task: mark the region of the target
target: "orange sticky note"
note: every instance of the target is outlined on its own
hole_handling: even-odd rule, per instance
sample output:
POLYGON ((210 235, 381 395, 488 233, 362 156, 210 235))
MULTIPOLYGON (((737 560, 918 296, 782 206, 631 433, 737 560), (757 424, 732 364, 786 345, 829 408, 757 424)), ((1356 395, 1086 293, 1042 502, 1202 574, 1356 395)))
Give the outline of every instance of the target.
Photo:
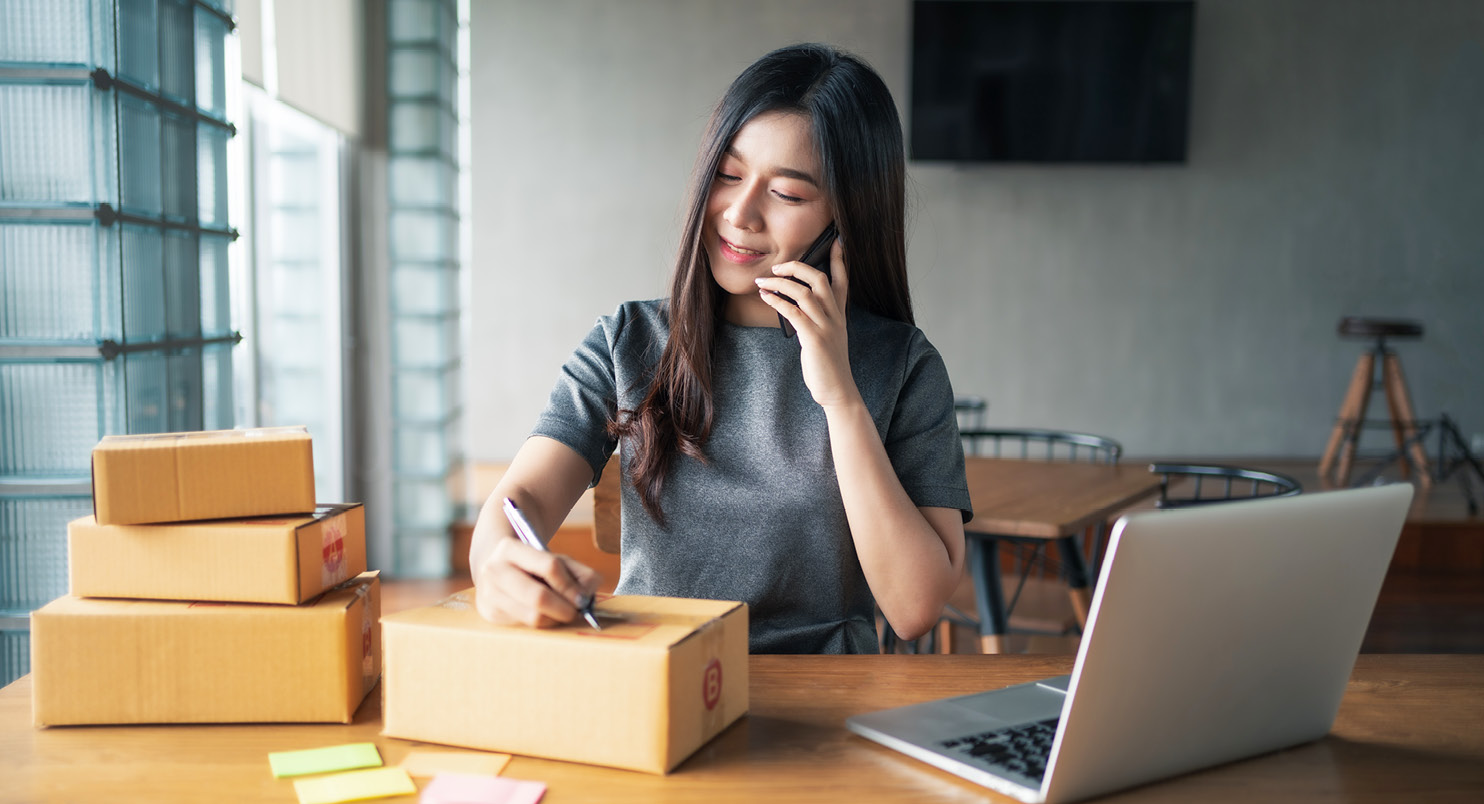
POLYGON ((442 773, 453 773, 498 776, 511 759, 511 755, 492 753, 443 751, 412 751, 398 765, 412 777, 432 777, 442 773))

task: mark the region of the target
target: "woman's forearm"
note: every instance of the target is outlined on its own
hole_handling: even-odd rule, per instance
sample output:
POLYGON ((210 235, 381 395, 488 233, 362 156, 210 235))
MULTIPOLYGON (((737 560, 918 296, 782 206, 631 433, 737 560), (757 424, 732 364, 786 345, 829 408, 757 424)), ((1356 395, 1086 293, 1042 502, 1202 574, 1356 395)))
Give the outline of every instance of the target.
POLYGON ((862 403, 826 408, 834 464, 857 555, 875 599, 896 632, 909 640, 926 633, 938 620, 964 569, 965 546, 960 513, 951 509, 919 509, 908 496, 894 470, 869 412, 862 403))

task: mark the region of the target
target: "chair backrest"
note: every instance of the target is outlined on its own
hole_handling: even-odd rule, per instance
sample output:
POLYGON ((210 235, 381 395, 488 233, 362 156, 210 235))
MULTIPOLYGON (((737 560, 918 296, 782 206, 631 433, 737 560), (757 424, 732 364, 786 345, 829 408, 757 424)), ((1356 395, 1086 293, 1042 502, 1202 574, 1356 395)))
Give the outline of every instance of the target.
POLYGON ((1052 461, 1064 460, 1116 464, 1123 453, 1121 444, 1113 439, 1085 433, 1042 429, 973 429, 960 431, 966 453, 986 457, 1052 461))
POLYGON ((616 451, 602 471, 598 485, 594 487, 594 543, 597 548, 605 553, 619 554, 621 549, 621 464, 616 451))
POLYGON ((1156 506, 1162 509, 1172 509, 1242 499, 1295 496, 1302 492, 1301 484, 1292 477, 1280 473, 1232 466, 1159 463, 1150 465, 1150 472, 1162 474, 1161 491, 1156 506), (1187 495, 1171 496, 1171 484, 1187 479, 1193 481, 1187 495))
POLYGON ((984 397, 974 396, 955 396, 954 407, 958 425, 961 430, 972 429, 981 429, 984 425, 984 420, 988 407, 988 402, 984 397))

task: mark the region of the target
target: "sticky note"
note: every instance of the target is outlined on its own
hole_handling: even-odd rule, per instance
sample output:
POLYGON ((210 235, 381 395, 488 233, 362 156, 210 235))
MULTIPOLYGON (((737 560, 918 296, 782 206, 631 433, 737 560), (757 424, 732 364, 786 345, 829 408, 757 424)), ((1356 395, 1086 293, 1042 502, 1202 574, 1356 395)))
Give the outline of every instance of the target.
POLYGON ((360 768, 382 766, 382 760, 375 745, 371 743, 354 743, 343 745, 296 751, 269 753, 269 759, 274 777, 279 778, 360 768))
POLYGON ((444 751, 412 751, 398 765, 413 777, 433 777, 440 773, 458 773, 497 776, 510 761, 511 755, 505 754, 444 751))
POLYGON ((399 767, 355 771, 293 781, 300 804, 335 804, 342 802, 385 797, 416 794, 417 790, 408 774, 399 767))
POLYGON ((439 773, 425 788, 419 800, 421 804, 536 804, 544 796, 546 785, 540 782, 517 780, 493 776, 453 773, 439 773))

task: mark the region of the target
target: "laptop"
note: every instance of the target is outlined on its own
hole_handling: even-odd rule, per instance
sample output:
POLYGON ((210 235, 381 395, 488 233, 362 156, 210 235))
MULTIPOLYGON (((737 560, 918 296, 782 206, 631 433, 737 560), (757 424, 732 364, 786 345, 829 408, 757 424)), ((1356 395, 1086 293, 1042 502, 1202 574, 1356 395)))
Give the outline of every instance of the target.
POLYGON ((1072 675, 850 717, 850 731, 1024 802, 1072 802, 1315 740, 1330 732, 1414 493, 1411 485, 1399 484, 1130 514, 1116 522, 1072 675))

